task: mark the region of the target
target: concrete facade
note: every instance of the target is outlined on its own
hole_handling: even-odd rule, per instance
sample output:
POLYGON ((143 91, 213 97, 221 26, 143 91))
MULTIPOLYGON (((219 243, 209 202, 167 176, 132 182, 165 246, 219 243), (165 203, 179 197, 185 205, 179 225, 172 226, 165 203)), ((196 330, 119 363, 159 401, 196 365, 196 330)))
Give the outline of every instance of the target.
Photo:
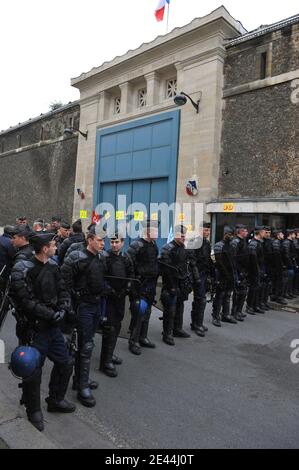
POLYGON ((2 194, 0 205, 0 226, 14 223, 17 216, 27 216, 31 223, 37 218, 41 217, 48 221, 54 215, 58 215, 67 220, 71 220, 73 209, 74 192, 78 137, 75 135, 68 137, 63 134, 65 127, 77 127, 79 123, 80 108, 79 104, 75 102, 11 128, 0 133, 0 183, 2 194))
POLYGON ((71 80, 72 85, 80 90, 80 130, 88 130, 88 139, 79 138, 75 188, 81 188, 86 194, 85 201, 75 197, 73 218, 79 217, 80 210, 87 210, 88 218, 92 211, 96 149, 96 136, 97 130, 167 111, 176 107, 172 97, 167 96, 167 86, 170 80, 177 80, 177 92, 183 91, 188 93, 195 102, 201 97, 199 115, 189 102, 181 110, 180 137, 176 199, 180 202, 208 202, 218 196, 218 178, 221 132, 222 93, 223 83, 223 68, 225 53, 224 41, 228 38, 236 37, 246 32, 240 23, 233 19, 223 6, 205 17, 196 19, 188 25, 174 30, 165 36, 158 37, 152 42, 100 66, 71 80), (200 193, 195 197, 191 197, 186 194, 185 187, 187 182, 194 174, 198 180, 200 193), (142 106, 137 97, 146 89, 146 105, 142 106))

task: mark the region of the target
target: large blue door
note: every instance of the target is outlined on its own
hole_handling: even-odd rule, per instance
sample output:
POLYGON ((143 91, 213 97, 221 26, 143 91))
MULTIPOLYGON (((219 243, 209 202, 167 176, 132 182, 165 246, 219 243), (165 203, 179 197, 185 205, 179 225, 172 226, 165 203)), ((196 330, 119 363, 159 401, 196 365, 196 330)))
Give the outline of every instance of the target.
MULTIPOLYGON (((151 203, 162 203, 171 204, 175 201, 176 187, 177 166, 180 110, 165 113, 145 119, 135 121, 122 125, 100 130, 97 134, 97 146, 94 194, 94 204, 95 208, 99 203, 107 202, 112 204, 117 212, 125 211, 127 223, 133 216, 126 210, 131 203, 142 203, 147 209, 148 216, 151 203), (119 195, 126 195, 126 207, 119 207, 118 200, 119 195)), ((166 240, 161 238, 157 241, 160 246, 166 240)))

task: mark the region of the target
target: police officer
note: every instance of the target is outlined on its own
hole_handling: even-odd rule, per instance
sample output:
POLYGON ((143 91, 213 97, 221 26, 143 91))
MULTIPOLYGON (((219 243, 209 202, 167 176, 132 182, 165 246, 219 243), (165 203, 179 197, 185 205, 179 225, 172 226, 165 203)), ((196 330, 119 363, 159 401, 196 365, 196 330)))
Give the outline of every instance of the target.
POLYGON ((14 264, 21 260, 25 259, 29 259, 33 256, 34 252, 33 246, 30 244, 29 239, 32 237, 33 233, 24 226, 20 225, 21 226, 16 226, 12 233, 12 244, 16 251, 13 261, 14 264))
POLYGON ((153 303, 155 299, 157 279, 159 274, 158 261, 158 249, 156 241, 158 237, 158 221, 149 220, 144 222, 144 232, 143 237, 131 243, 127 251, 128 256, 131 258, 134 268, 134 277, 140 282, 134 284, 132 293, 130 297, 130 306, 132 317, 130 327, 129 350, 136 355, 141 355, 141 347, 151 348, 155 348, 155 344, 149 340, 148 335, 149 322, 153 303), (146 312, 141 315, 139 308, 141 299, 145 300, 147 304, 146 312))
MULTIPOLYGON (((174 337, 185 338, 190 338, 190 336, 183 328, 184 303, 187 299, 192 289, 192 280, 190 276, 189 265, 189 254, 185 247, 185 243, 187 230, 183 225, 179 225, 174 228, 174 240, 162 247, 161 254, 159 260, 159 264, 162 276, 162 284, 161 299, 163 307, 163 340, 166 344, 171 346, 175 345, 174 337)), ((196 264, 192 263, 192 272, 195 283, 199 283, 200 280, 196 264)))
POLYGON ((73 321, 73 312, 70 305, 70 298, 57 265, 49 260, 55 252, 56 247, 53 238, 54 234, 43 234, 32 237, 32 242, 36 255, 29 260, 23 259, 15 264, 12 270, 11 283, 14 301, 22 328, 17 328, 20 344, 31 345, 39 351, 41 356, 41 363, 35 374, 28 380, 24 381, 22 385, 23 392, 22 401, 25 406, 29 421, 40 431, 44 430, 43 418, 40 401, 40 389, 43 364, 47 356, 54 363, 49 384, 49 395, 46 399, 48 412, 56 412, 69 413, 75 411, 75 406, 64 399, 73 368, 73 363, 59 325, 65 319, 73 321))
POLYGON ((59 252, 62 244, 69 236, 71 227, 69 223, 63 221, 58 229, 57 234, 54 239, 55 239, 57 248, 57 252, 59 252))
POLYGON ((273 261, 272 242, 271 237, 271 228, 265 225, 265 235, 263 241, 263 247, 264 261, 262 281, 262 287, 260 301, 260 306, 263 310, 267 311, 272 309, 268 302, 272 287, 272 283, 271 276, 272 270, 271 266, 273 261))
POLYGON ((238 224, 235 228, 236 235, 231 242, 232 251, 236 274, 235 289, 233 293, 232 310, 232 315, 238 322, 243 322, 247 315, 243 313, 243 307, 246 300, 248 285, 248 271, 249 253, 247 240, 248 230, 246 226, 242 224, 238 224))
POLYGON ((293 241, 295 247, 296 253, 296 259, 295 257, 296 262, 296 266, 294 284, 294 291, 293 289, 294 295, 298 296, 299 294, 299 228, 295 228, 297 229, 294 229, 295 233, 295 238, 293 241))
POLYGON ((265 236, 265 230, 264 226, 256 226, 254 233, 254 237, 249 243, 249 289, 247 297, 247 313, 251 315, 255 315, 257 313, 263 314, 266 312, 260 307, 262 289, 262 285, 264 273, 264 261, 263 240, 265 236))
POLYGON ((283 261, 287 271, 287 285, 285 294, 285 298, 292 299, 296 297, 293 291, 293 284, 295 276, 296 264, 296 258, 297 254, 295 246, 293 242, 295 238, 295 232, 291 229, 286 229, 286 237, 282 244, 282 249, 283 261))
POLYGON ((115 364, 121 365, 122 360, 113 354, 121 328, 121 323, 124 317, 125 311, 125 300, 131 289, 131 284, 134 274, 134 270, 131 259, 127 254, 123 254, 124 240, 121 234, 116 233, 110 237, 110 243, 111 249, 103 254, 105 258, 105 263, 106 281, 112 290, 106 298, 106 320, 103 325, 103 331, 100 364, 99 369, 110 377, 116 377, 117 375, 115 364))
POLYGON ((96 401, 90 390, 98 388, 98 384, 94 381, 90 381, 89 377, 92 353, 94 346, 94 336, 100 319, 102 308, 102 296, 106 294, 104 277, 105 273, 105 264, 100 254, 104 247, 104 235, 100 233, 89 233, 87 236, 87 247, 82 250, 73 251, 66 259, 61 269, 62 274, 69 292, 72 293, 73 299, 78 317, 78 342, 79 350, 77 354, 75 366, 75 374, 73 388, 77 390, 77 398, 85 407, 92 407, 96 405, 96 401))
POLYGON ((192 304, 191 319, 192 320, 191 328, 199 337, 204 337, 208 329, 203 323, 205 310, 207 302, 206 296, 207 292, 207 279, 209 275, 214 275, 214 266, 211 257, 211 246, 210 241, 211 223, 204 223, 199 238, 194 242, 198 245, 190 252, 191 260, 193 259, 198 272, 199 279, 197 283, 195 279, 193 279, 193 285, 194 299, 192 304))
POLYGON ((288 303, 283 297, 283 273, 284 267, 282 255, 282 242, 284 238, 283 230, 274 230, 272 234, 273 235, 272 244, 272 261, 271 265, 272 273, 271 272, 272 286, 273 288, 271 300, 282 305, 286 305, 288 303))
POLYGON ((224 235, 223 240, 215 244, 214 251, 216 266, 215 274, 216 282, 216 293, 213 304, 212 321, 213 325, 217 327, 221 327, 221 321, 232 324, 238 324, 237 320, 230 315, 230 301, 232 292, 235 288, 235 278, 236 276, 233 257, 233 250, 231 246, 231 242, 234 236, 234 230, 230 227, 226 226, 224 229, 224 235))
POLYGON ((59 264, 62 265, 66 254, 71 245, 75 243, 81 243, 85 241, 85 237, 82 231, 82 223, 80 219, 79 219, 72 224, 72 229, 71 233, 62 243, 58 251, 57 252, 59 264))
POLYGON ((8 280, 13 263, 13 259, 16 253, 15 249, 12 243, 12 237, 15 230, 15 226, 5 226, 4 229, 3 234, 0 238, 0 269, 1 277, 5 282, 8 280))

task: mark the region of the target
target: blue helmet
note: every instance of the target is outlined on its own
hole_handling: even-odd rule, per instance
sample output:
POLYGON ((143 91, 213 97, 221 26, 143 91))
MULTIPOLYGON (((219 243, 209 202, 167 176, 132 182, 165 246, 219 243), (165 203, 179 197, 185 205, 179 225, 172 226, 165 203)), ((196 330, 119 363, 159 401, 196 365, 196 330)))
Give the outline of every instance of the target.
POLYGON ((9 367, 13 374, 14 375, 19 378, 24 379, 31 377, 40 366, 41 362, 41 357, 40 353, 36 348, 28 346, 19 346, 12 353, 9 367))

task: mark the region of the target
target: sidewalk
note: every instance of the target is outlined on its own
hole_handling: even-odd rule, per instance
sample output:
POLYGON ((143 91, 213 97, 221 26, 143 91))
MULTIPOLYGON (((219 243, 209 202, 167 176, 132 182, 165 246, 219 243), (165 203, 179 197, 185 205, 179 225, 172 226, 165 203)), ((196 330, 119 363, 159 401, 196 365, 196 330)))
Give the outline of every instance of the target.
POLYGON ((297 299, 289 300, 287 305, 282 305, 272 301, 269 301, 269 303, 274 310, 279 311, 283 311, 293 313, 299 313, 299 298, 295 298, 297 299))
POLYGON ((7 396, 0 390, 0 449, 56 449, 57 446, 41 433, 34 428, 22 414, 18 407, 13 406, 7 396))

